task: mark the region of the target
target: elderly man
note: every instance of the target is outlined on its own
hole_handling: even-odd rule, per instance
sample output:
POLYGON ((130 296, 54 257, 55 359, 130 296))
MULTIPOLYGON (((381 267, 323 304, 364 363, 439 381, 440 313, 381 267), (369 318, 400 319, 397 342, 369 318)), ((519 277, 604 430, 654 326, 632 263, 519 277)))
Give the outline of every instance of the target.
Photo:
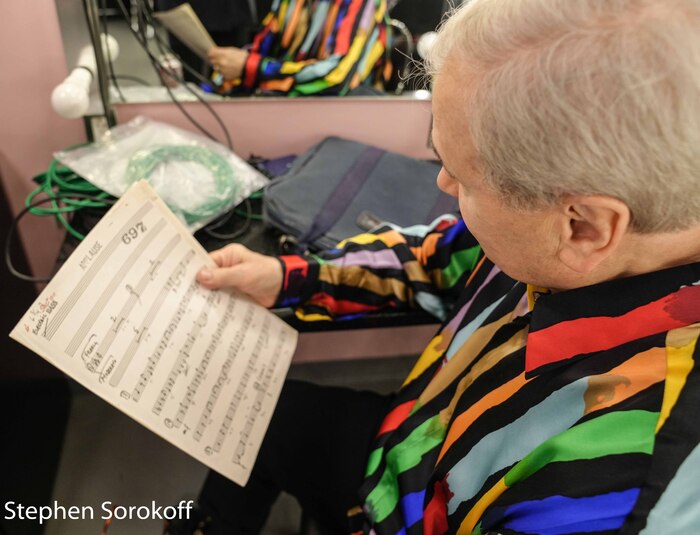
POLYGON ((429 228, 385 229, 348 240, 320 258, 266 258, 234 245, 212 254, 220 268, 199 273, 200 282, 210 288, 237 287, 265 305, 299 305, 299 315, 330 317, 387 307, 422 306, 445 320, 395 397, 290 383, 285 388, 248 488, 241 489, 211 476, 202 494, 201 505, 214 519, 210 533, 258 532, 267 505, 281 488, 295 495, 329 533, 438 534, 700 533, 700 380, 698 340, 700 329, 700 4, 697 0, 474 0, 457 11, 442 28, 430 62, 434 77, 432 140, 443 167, 437 179, 440 188, 458 198, 463 220, 441 219, 429 228))

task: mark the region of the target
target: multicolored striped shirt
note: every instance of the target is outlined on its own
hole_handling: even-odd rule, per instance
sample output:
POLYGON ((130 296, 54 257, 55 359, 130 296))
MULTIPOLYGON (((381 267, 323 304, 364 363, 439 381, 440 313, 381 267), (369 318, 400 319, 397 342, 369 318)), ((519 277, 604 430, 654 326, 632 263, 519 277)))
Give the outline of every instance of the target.
POLYGON ((245 64, 241 87, 249 92, 258 89, 265 93, 295 96, 308 95, 343 95, 361 85, 370 85, 381 89, 391 74, 390 50, 391 34, 387 12, 386 0, 274 0, 270 11, 263 21, 263 28, 256 36, 245 64))
POLYGON ((417 362, 379 429, 360 492, 367 521, 365 532, 380 534, 567 534, 700 533, 700 379, 698 338, 700 334, 700 262, 557 293, 538 291, 508 277, 484 256, 462 221, 441 220, 431 227, 401 230, 388 227, 346 241, 320 258, 282 257, 286 277, 280 303, 299 305, 298 316, 312 320, 367 313, 386 306, 399 309, 421 306, 446 319, 417 362))

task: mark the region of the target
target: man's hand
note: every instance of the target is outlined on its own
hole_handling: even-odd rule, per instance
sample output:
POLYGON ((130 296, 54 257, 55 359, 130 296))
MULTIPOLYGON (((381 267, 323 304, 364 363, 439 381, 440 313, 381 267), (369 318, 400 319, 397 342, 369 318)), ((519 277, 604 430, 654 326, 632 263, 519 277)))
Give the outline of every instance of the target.
POLYGON ((214 269, 206 268, 202 269, 197 275, 197 281, 205 287, 210 289, 233 288, 239 290, 253 298, 258 303, 269 308, 275 303, 282 286, 282 267, 279 261, 273 257, 256 253, 239 244, 231 244, 209 254, 219 267, 214 269))
POLYGON ((212 47, 208 52, 208 58, 214 69, 221 73, 226 80, 234 80, 242 77, 243 72, 247 56, 247 51, 234 47, 212 47))

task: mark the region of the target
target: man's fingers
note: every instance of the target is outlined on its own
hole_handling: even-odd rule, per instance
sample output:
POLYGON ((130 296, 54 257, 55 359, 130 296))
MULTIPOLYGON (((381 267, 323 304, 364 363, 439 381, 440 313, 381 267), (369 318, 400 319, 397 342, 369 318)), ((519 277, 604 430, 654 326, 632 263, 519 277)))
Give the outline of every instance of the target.
POLYGON ((245 247, 238 244, 231 244, 229 245, 210 253, 210 256, 219 267, 230 267, 238 264, 243 261, 244 256, 248 250, 245 247))
POLYGON ((216 289, 229 286, 237 288, 240 284, 241 275, 245 274, 245 260, 252 254, 246 247, 239 244, 230 244, 222 248, 211 253, 210 256, 219 268, 203 268, 197 275, 197 281, 204 286, 211 289, 216 289))

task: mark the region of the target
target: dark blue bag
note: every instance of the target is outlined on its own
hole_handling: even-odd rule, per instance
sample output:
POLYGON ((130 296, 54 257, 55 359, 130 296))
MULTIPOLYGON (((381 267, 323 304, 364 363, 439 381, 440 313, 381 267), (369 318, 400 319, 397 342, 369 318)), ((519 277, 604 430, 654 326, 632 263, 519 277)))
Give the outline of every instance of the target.
POLYGON ((383 222, 404 226, 429 223, 442 214, 458 211, 457 201, 437 189, 436 180, 440 167, 436 162, 418 160, 357 142, 330 136, 298 158, 287 173, 274 180, 266 187, 263 205, 263 213, 266 223, 297 239, 299 252, 308 250, 315 251, 332 248, 341 240, 367 230, 371 226, 383 222))

